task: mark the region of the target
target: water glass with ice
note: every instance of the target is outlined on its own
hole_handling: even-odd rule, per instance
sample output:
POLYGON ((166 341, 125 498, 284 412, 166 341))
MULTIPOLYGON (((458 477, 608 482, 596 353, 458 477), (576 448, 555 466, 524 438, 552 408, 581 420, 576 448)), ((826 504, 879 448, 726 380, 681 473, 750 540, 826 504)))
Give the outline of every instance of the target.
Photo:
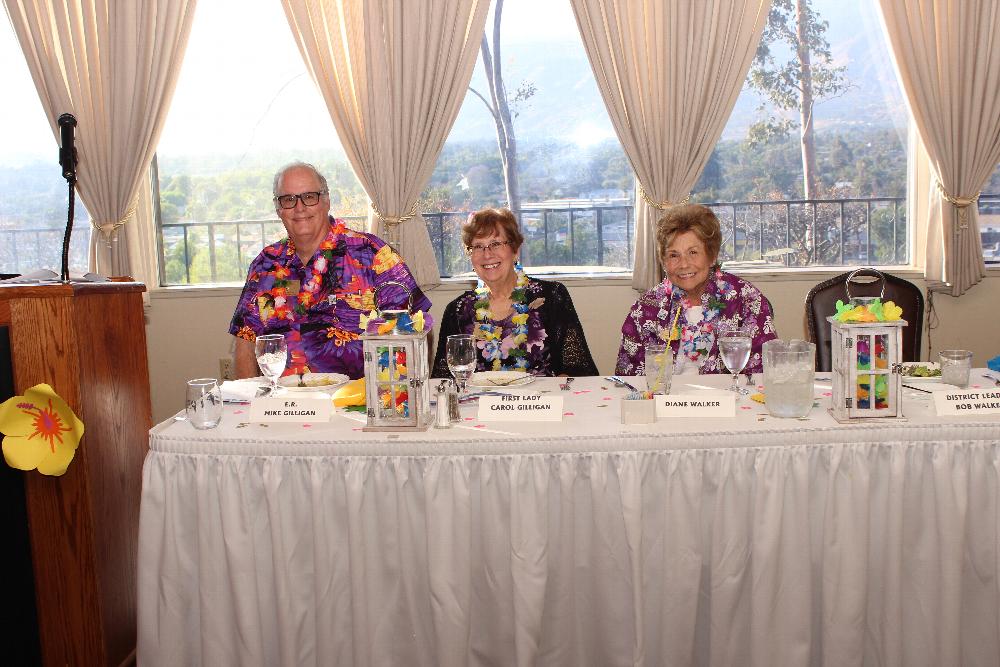
POLYGON ((815 344, 806 341, 773 339, 764 343, 762 348, 765 400, 770 415, 783 418, 798 418, 807 416, 813 406, 815 366, 815 344))
POLYGON ((283 334, 265 334, 257 337, 255 341, 255 356, 262 373, 270 382, 270 394, 276 393, 278 388, 277 381, 284 371, 287 363, 287 344, 283 334))
POLYGON ((964 388, 968 386, 973 352, 965 350, 944 350, 939 353, 941 370, 941 382, 954 385, 964 388))
POLYGON ((221 421, 223 405, 221 391, 216 380, 212 378, 200 378, 187 381, 186 398, 186 406, 185 410, 187 419, 196 429, 208 429, 215 428, 221 421))
POLYGON ((669 394, 670 390, 673 367, 673 359, 672 352, 669 346, 662 344, 650 344, 645 346, 644 367, 648 390, 655 394, 669 394))

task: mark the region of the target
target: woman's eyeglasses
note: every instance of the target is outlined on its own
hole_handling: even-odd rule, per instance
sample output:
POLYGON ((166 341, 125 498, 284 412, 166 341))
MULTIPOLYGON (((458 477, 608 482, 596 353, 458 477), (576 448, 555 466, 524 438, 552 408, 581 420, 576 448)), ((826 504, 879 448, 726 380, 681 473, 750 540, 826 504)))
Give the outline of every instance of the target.
POLYGON ((483 254, 488 250, 492 252, 497 252, 501 247, 509 245, 511 241, 493 241, 487 244, 477 244, 469 246, 466 246, 466 251, 467 255, 471 256, 475 254, 483 254))
POLYGON ((319 203, 321 196, 328 193, 327 189, 319 192, 305 192, 298 194, 291 194, 276 196, 272 199, 283 209, 291 209, 296 206, 297 200, 301 200, 304 206, 314 206, 319 203))

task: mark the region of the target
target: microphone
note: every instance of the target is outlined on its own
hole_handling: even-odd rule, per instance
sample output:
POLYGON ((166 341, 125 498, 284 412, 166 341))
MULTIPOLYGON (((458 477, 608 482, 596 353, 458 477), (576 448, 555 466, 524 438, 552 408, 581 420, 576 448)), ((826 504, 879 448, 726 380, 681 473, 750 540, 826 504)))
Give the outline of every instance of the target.
POLYGON ((58 119, 58 123, 60 127, 61 139, 61 146, 59 152, 59 163, 62 169, 62 175, 68 181, 75 182, 76 178, 76 173, 77 155, 74 143, 75 139, 75 134, 74 129, 77 124, 77 120, 72 114, 64 113, 58 119))

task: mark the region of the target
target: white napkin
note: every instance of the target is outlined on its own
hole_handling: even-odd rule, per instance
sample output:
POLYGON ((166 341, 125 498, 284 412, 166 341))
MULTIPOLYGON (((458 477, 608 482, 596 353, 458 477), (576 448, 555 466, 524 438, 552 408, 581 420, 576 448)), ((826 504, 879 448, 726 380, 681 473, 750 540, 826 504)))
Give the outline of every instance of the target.
POLYGON ((237 380, 235 381, 225 381, 221 384, 220 388, 224 402, 228 402, 247 403, 255 397, 259 388, 259 383, 255 380, 237 380))

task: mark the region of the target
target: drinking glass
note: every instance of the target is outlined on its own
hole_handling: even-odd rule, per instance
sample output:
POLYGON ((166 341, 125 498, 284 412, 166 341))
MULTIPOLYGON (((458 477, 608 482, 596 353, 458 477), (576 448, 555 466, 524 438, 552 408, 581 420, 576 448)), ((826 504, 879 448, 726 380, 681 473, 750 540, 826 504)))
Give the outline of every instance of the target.
POLYGON ((941 372, 941 382, 954 385, 963 388, 968 386, 973 352, 965 350, 944 350, 939 353, 941 372))
POLYGON ((782 418, 800 418, 808 415, 813 406, 815 367, 815 344, 806 341, 773 339, 764 343, 762 348, 764 385, 767 409, 771 416, 782 418))
POLYGON ((278 387, 277 381, 285 369, 287 361, 287 344, 283 334, 266 334, 257 337, 255 343, 255 355, 262 373, 270 382, 269 394, 277 393, 278 387))
POLYGON ((185 410, 187 419, 196 429, 208 429, 215 428, 221 421, 223 404, 221 392, 216 380, 212 378, 200 378, 187 381, 186 400, 186 406, 185 410))
POLYGON ((473 336, 468 334, 449 335, 446 344, 446 358, 448 367, 454 378, 460 395, 464 395, 467 382, 476 369, 476 352, 473 336))
POLYGON ((669 346, 661 344, 650 344, 645 346, 644 367, 648 390, 654 394, 669 394, 670 390, 673 367, 673 361, 672 352, 669 346))
POLYGON ((752 338, 748 330, 737 328, 720 330, 718 341, 719 351, 726 368, 732 373, 733 379, 730 390, 739 393, 749 393, 739 388, 739 375, 749 360, 752 342, 752 338))

